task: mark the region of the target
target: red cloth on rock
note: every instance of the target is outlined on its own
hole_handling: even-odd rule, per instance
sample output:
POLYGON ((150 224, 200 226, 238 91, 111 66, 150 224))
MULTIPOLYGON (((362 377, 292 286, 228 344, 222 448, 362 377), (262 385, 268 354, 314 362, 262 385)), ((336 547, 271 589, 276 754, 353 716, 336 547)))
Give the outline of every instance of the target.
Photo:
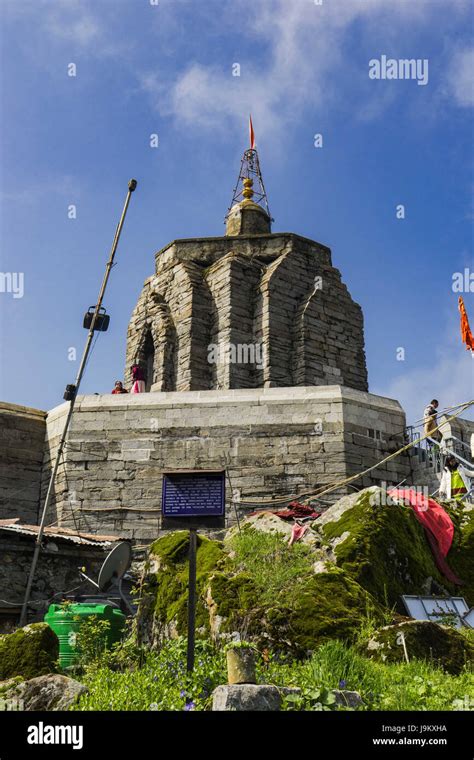
POLYGON ((301 539, 308 529, 308 525, 300 525, 295 523, 292 528, 292 533, 289 542, 289 546, 297 542, 301 539))
POLYGON ((284 520, 288 520, 298 518, 319 517, 321 513, 316 511, 311 507, 307 505, 304 505, 296 501, 292 501, 288 506, 288 508, 272 512, 284 520))
POLYGON ((464 585, 449 567, 446 561, 446 557, 452 544, 454 533, 454 526, 448 513, 433 499, 427 497, 413 489, 390 489, 387 494, 392 498, 403 501, 412 508, 416 518, 424 528, 437 566, 446 578, 457 585, 464 585))

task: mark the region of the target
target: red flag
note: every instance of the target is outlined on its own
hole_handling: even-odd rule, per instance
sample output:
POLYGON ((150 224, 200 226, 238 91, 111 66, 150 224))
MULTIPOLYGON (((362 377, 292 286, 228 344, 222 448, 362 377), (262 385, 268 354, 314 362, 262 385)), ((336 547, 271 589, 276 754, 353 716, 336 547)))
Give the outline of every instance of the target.
POLYGON ((471 331, 463 299, 460 295, 458 301, 459 306, 459 310, 461 315, 460 327, 462 340, 466 346, 466 350, 474 351, 474 337, 471 331))
POLYGON ((255 146, 255 136, 253 128, 252 119, 251 115, 250 114, 249 121, 249 127, 250 145, 250 149, 254 150, 255 146))

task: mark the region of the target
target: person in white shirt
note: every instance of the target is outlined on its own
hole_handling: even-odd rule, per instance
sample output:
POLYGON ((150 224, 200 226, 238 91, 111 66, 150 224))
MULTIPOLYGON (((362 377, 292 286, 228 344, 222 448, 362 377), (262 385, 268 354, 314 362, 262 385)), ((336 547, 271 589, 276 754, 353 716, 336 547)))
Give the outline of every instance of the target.
POLYGON ((461 502, 465 496, 470 492, 471 488, 470 478, 474 478, 474 470, 469 470, 457 461, 453 454, 447 457, 440 484, 439 493, 440 497, 447 500, 454 499, 461 502))

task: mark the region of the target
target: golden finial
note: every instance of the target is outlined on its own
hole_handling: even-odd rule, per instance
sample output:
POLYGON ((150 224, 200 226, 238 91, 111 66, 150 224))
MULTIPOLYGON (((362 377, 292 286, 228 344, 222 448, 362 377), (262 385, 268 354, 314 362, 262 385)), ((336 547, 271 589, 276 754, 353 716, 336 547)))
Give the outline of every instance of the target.
POLYGON ((243 188, 242 194, 245 199, 246 200, 250 200, 252 199, 254 194, 253 187, 253 179, 249 178, 245 178, 243 181, 244 190, 243 188))

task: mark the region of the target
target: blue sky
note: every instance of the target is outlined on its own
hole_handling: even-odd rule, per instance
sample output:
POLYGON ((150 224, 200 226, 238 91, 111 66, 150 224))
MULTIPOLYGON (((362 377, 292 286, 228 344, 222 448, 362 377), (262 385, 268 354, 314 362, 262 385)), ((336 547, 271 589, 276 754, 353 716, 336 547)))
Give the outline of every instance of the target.
MULTIPOLYGON (((196 0, 80 0, 2 0, 0 271, 24 274, 24 297, 0 291, 1 335, 0 399, 48 410, 61 402, 65 384, 74 381, 86 334, 82 327, 82 314, 95 300, 130 176, 138 180, 104 304, 111 315, 110 330, 98 338, 80 392, 108 392, 123 372, 127 323, 146 277, 153 273, 154 252, 175 238, 223 234, 223 222, 247 139, 247 117, 251 110, 275 231, 292 231, 331 246, 334 264, 364 312, 370 391, 399 399, 413 420, 434 395, 444 407, 473 397, 473 359, 461 343, 453 273, 474 270, 472 254, 473 190, 473 3, 460 0, 322 0, 196 0), (370 80, 369 60, 381 58, 429 60, 426 86, 413 79, 370 80), (396 219, 396 205, 405 205, 405 219, 396 219), (323 148, 314 147, 314 134, 323 134, 323 148), (158 134, 159 148, 150 147, 150 134, 158 134), (69 205, 76 205, 77 219, 68 219, 69 205), (77 362, 68 360, 69 348, 76 348, 77 362), (68 64, 76 64, 76 77, 68 76, 68 64), (240 76, 232 76, 234 63, 240 63, 240 76), (404 348, 404 361, 396 360, 399 348, 404 348)), ((474 298, 468 287, 462 294, 474 329, 474 298)))

